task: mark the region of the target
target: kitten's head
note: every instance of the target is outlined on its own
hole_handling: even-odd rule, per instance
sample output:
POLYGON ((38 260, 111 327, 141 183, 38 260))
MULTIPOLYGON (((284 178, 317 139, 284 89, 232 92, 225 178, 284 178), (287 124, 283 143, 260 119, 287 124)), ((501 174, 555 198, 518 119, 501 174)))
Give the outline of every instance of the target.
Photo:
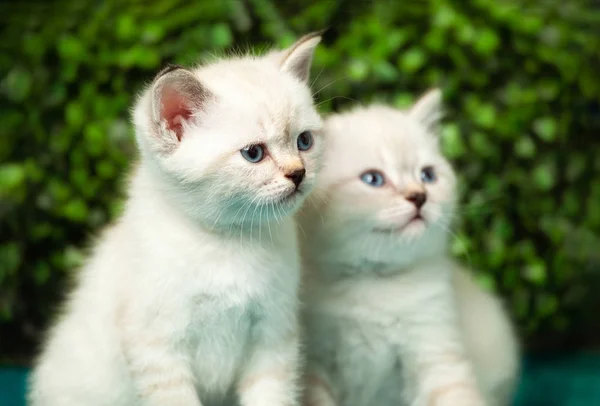
POLYGON ((390 107, 375 105, 332 116, 326 120, 324 130, 327 140, 323 171, 314 197, 303 212, 302 227, 306 233, 305 253, 309 259, 330 264, 343 263, 350 269, 386 268, 397 269, 422 258, 440 253, 445 247, 450 219, 456 199, 455 176, 449 163, 441 154, 438 143, 437 125, 441 115, 441 92, 436 89, 426 94, 409 109, 404 112, 390 107))
POLYGON ((223 60, 191 70, 176 66, 161 71, 139 100, 134 112, 136 135, 142 158, 142 167, 150 170, 165 194, 187 214, 212 227, 227 227, 267 221, 294 211, 313 187, 320 160, 321 144, 321 120, 315 109, 307 82, 314 49, 321 40, 319 33, 305 36, 288 49, 260 57, 246 56, 223 60))

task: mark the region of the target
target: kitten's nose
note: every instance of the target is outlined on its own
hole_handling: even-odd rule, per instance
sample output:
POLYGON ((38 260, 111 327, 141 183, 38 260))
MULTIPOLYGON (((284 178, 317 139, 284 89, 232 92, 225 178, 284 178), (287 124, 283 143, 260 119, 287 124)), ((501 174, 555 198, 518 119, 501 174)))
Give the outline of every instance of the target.
POLYGON ((417 209, 419 209, 423 206, 426 201, 426 194, 423 192, 413 192, 406 196, 406 200, 410 201, 411 202, 415 205, 417 209))
POLYGON ((306 171, 303 167, 302 169, 297 169, 285 174, 285 177, 289 179, 295 184, 296 188, 298 188, 298 187, 304 178, 306 171))

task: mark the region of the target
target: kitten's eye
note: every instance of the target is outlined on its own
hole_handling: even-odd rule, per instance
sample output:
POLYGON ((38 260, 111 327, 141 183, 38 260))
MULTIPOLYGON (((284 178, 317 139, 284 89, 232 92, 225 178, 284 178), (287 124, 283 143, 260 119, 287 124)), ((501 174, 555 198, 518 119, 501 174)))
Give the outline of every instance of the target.
POLYGON ((252 163, 257 163, 261 161, 264 157, 264 146, 260 145, 251 145, 240 150, 242 156, 248 161, 252 163))
POLYGON ((435 173, 434 168, 431 166, 426 166, 422 168, 420 175, 421 179, 423 183, 432 183, 436 181, 437 177, 435 173))
POLYGON ((311 132, 309 131, 304 131, 298 136, 297 141, 297 146, 300 151, 306 151, 310 149, 312 147, 313 143, 313 137, 311 132))
POLYGON ((380 187, 384 185, 385 183, 385 179, 384 175, 380 171, 372 170, 362 174, 360 178, 363 182, 370 186, 376 187, 380 187))

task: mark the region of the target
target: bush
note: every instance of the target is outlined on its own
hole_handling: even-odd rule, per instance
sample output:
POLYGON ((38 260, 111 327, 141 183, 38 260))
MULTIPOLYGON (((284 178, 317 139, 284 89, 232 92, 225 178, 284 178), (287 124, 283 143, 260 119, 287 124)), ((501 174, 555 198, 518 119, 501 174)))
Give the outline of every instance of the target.
POLYGON ((352 1, 285 2, 282 6, 271 0, 185 2, 181 0, 146 2, 105 1, 3 6, 0 100, 0 329, 2 357, 27 359, 64 291, 69 277, 80 264, 91 236, 119 213, 123 178, 134 150, 128 111, 136 94, 165 62, 190 65, 219 52, 269 44, 288 45, 300 34, 327 26, 332 27, 315 57, 314 86, 322 111, 339 110, 356 102, 386 101, 402 108, 430 86, 443 86, 449 115, 442 139, 445 151, 456 164, 464 189, 460 223, 452 252, 478 271, 482 282, 502 293, 530 343, 550 336, 555 346, 584 338, 586 331, 586 294, 600 265, 600 159, 600 141, 593 138, 600 131, 600 80, 596 72, 600 62, 599 11, 583 0, 565 3, 541 1, 535 8, 528 2, 430 0, 426 2, 352 1))

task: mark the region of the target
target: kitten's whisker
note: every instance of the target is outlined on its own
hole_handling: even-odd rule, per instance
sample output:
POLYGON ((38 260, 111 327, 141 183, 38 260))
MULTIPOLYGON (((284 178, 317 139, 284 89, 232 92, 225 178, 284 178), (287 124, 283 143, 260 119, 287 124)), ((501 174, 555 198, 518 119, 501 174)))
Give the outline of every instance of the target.
POLYGON ((310 86, 308 87, 312 89, 313 86, 316 82, 325 69, 324 67, 317 75, 313 80, 310 85, 310 86))
POLYGON ((469 214, 489 214, 494 212, 494 208, 490 206, 472 206, 470 207, 455 207, 453 211, 454 213, 469 214))
POLYGON ((278 225, 280 225, 278 213, 278 204, 276 203, 274 203, 272 208, 273 212, 273 216, 278 225))
POLYGON ((467 261, 470 267, 473 265, 471 256, 469 252, 468 246, 462 238, 456 233, 452 231, 448 224, 445 224, 441 221, 437 222, 442 229, 450 234, 459 241, 462 245, 464 250, 467 257, 467 261))
MULTIPOLYGON (((250 202, 245 202, 244 204, 240 206, 240 207, 236 212, 233 218, 233 220, 230 226, 229 232, 231 233, 232 231, 232 227, 237 224, 238 218, 238 216, 243 209, 247 207, 246 206, 250 204, 250 202)), ((240 226, 241 228, 241 224, 240 222, 240 226)))
MULTIPOLYGON (((330 198, 326 192, 320 190, 316 190, 308 197, 307 202, 316 204, 318 203, 314 201, 319 198, 321 202, 326 205, 330 202, 330 198)), ((305 210, 305 205, 303 205, 301 210, 305 210)))
POLYGON ((380 210, 381 215, 392 214, 401 214, 401 215, 410 213, 411 212, 415 209, 402 207, 393 206, 391 207, 380 210))
POLYGON ((334 96, 330 98, 319 102, 315 104, 316 107, 320 106, 320 105, 335 99, 340 98, 356 102, 358 101, 349 97, 343 96, 334 96))
POLYGON ((212 231, 217 223, 221 216, 225 211, 230 204, 230 201, 227 201, 223 208, 220 210, 215 220, 209 230, 209 233, 212 232, 212 231))
MULTIPOLYGON (((263 199, 262 197, 256 196, 253 200, 252 206, 253 205, 254 206, 254 210, 252 211, 252 215, 250 219, 250 244, 252 247, 253 241, 253 229, 254 217, 258 208, 259 208, 263 199)), ((260 230, 259 228, 259 232, 260 234, 260 230)))
POLYGON ((324 86, 319 89, 312 94, 312 97, 315 97, 316 94, 320 92, 326 88, 339 81, 345 79, 349 77, 349 75, 346 75, 346 76, 336 79, 324 86))
MULTIPOLYGON (((269 234, 272 246, 274 247, 274 243, 273 239, 270 224, 271 226, 271 221, 268 220, 267 222, 269 234)), ((269 210, 273 207, 273 203, 271 202, 269 202, 269 206, 267 206, 269 210)), ((269 215, 270 214, 268 210, 267 215, 269 215)))
POLYGON ((243 232, 245 228, 245 220, 248 212, 252 206, 255 201, 257 200, 258 196, 255 196, 250 202, 247 206, 242 218, 240 230, 240 246, 244 247, 243 246, 243 232))
POLYGON ((301 222, 297 222, 297 226, 303 234, 304 238, 308 237, 307 236, 307 235, 300 223, 301 222))

